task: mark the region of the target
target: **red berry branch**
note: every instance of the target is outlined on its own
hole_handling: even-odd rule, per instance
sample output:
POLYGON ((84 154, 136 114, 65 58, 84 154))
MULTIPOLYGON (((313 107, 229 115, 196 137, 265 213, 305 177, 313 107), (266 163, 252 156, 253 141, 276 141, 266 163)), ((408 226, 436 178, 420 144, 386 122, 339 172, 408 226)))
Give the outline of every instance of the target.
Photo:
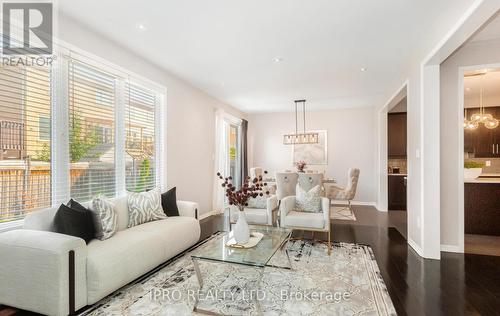
MULTIPOLYGON (((259 196, 269 196, 269 191, 267 191, 267 183, 263 182, 262 176, 252 179, 248 176, 243 183, 241 188, 237 189, 233 183, 233 179, 231 176, 227 177, 223 177, 219 171, 217 174, 218 178, 223 181, 221 185, 226 191, 226 196, 228 199, 229 205, 233 205, 238 207, 243 212, 244 207, 248 205, 248 200, 251 198, 256 198, 259 196)), ((267 174, 267 171, 264 171, 264 174, 267 174)))

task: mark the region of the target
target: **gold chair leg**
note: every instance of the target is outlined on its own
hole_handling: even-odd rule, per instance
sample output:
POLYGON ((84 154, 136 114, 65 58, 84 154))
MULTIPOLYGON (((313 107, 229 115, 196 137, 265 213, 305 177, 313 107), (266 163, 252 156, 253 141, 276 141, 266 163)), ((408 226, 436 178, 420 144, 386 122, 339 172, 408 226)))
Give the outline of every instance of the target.
POLYGON ((328 248, 328 254, 330 257, 331 253, 331 249, 332 247, 331 240, 330 231, 327 231, 328 237, 328 242, 327 246, 328 248))

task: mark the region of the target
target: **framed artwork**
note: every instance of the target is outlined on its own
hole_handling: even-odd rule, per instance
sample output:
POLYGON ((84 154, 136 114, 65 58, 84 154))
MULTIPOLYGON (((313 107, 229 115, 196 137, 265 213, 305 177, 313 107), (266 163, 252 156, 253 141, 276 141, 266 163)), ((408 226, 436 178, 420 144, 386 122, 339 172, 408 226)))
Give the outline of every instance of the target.
POLYGON ((301 144, 293 145, 293 163, 300 161, 305 161, 309 165, 328 165, 327 156, 327 130, 319 130, 317 131, 311 131, 319 134, 319 142, 316 144, 301 144))

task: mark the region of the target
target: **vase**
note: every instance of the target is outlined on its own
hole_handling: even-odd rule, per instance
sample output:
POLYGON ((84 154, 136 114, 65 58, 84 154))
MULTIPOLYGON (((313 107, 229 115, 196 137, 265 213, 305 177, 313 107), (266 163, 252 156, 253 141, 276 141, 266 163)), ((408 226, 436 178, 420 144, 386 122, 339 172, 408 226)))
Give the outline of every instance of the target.
POLYGON ((244 244, 248 243, 250 236, 250 230, 248 224, 246 220, 244 211, 240 210, 238 213, 238 219, 234 227, 233 232, 234 237, 236 242, 241 245, 244 244))

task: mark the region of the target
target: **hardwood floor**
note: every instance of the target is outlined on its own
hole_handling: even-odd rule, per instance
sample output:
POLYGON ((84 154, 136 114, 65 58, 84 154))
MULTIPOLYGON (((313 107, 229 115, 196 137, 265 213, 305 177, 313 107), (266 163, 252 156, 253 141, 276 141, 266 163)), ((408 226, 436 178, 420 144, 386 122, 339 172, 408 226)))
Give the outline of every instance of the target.
MULTIPOLYGON (((442 261, 422 259, 407 244, 405 239, 406 231, 406 213, 393 212, 381 213, 370 207, 354 206, 354 212, 357 218, 357 222, 338 220, 332 222, 332 240, 339 242, 361 243, 372 247, 383 278, 399 315, 500 315, 500 257, 468 254, 442 253, 442 261)), ((223 221, 221 216, 212 216, 201 221, 202 233, 202 239, 223 228, 223 221)), ((0 316, 22 315, 24 312, 0 306, 0 316)), ((315 237, 320 237, 318 232, 315 237)))

